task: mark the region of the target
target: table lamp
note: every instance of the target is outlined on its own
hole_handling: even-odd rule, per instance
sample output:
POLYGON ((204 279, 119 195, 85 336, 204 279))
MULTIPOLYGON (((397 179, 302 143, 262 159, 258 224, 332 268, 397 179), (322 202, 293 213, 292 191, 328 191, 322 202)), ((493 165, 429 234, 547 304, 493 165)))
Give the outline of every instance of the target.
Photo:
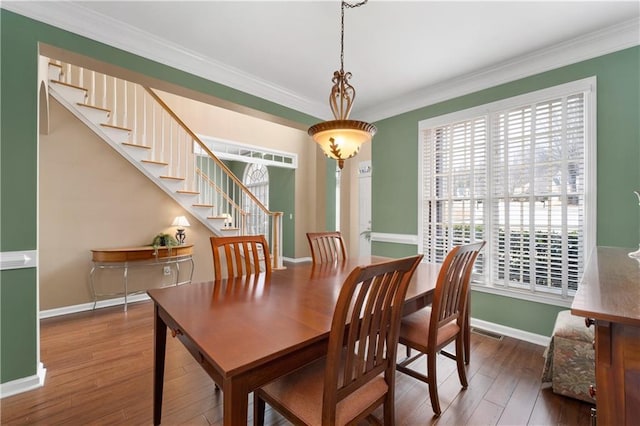
POLYGON ((177 227, 176 239, 180 245, 184 244, 185 238, 186 236, 184 227, 189 227, 190 225, 188 221, 185 216, 177 216, 173 221, 172 225, 177 227))

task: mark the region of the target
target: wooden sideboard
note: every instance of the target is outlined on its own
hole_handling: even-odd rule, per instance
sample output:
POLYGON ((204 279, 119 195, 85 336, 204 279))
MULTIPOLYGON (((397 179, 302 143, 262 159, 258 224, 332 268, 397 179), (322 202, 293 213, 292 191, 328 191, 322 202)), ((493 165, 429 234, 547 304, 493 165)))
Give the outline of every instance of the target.
MULTIPOLYGON (((124 295, 124 310, 127 310, 128 295, 130 294, 128 287, 128 269, 132 267, 162 265, 165 266, 174 266, 176 270, 176 277, 174 285, 190 283, 193 275, 194 264, 193 259, 193 244, 169 247, 161 247, 155 248, 151 246, 92 249, 92 259, 93 265, 89 274, 91 288, 94 300, 94 310, 99 296, 104 296, 104 294, 99 294, 96 290, 94 279, 95 271, 101 269, 122 269, 123 273, 123 290, 116 295, 124 295), (179 283, 180 266, 184 262, 189 262, 191 265, 190 276, 185 280, 179 283)), ((115 295, 113 294, 106 294, 109 296, 115 295)))
POLYGON ((597 247, 591 255, 587 265, 583 279, 575 296, 571 309, 573 314, 587 318, 588 323, 595 325, 596 379, 594 390, 597 414, 597 423, 601 425, 637 425, 640 421, 640 260, 628 257, 628 253, 635 250, 610 247, 597 247))

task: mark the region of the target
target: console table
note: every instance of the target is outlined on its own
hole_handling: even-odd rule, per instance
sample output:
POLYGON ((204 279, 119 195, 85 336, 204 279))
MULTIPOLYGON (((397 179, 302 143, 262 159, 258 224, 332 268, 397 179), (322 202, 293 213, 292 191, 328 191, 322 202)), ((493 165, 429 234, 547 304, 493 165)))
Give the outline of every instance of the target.
POLYGON ((94 303, 94 310, 99 296, 116 295, 124 294, 124 310, 127 311, 128 283, 128 270, 130 267, 151 266, 158 265, 169 266, 174 265, 176 269, 176 279, 174 285, 190 283, 192 279, 194 266, 193 257, 193 245, 179 245, 181 246, 166 247, 164 246, 156 248, 152 246, 130 247, 99 249, 91 249, 93 265, 90 272, 90 282, 94 303), (94 282, 94 276, 97 269, 113 269, 123 269, 123 290, 121 293, 101 294, 97 294, 94 282), (188 279, 180 282, 179 281, 180 264, 184 262, 191 262, 191 270, 188 279))
POLYGON ((617 426, 637 424, 640 417, 640 261, 626 255, 634 249, 607 247, 597 247, 591 255, 587 265, 583 279, 573 301, 571 310, 574 315, 585 317, 587 326, 595 324, 596 384, 591 389, 591 395, 596 398, 597 424, 617 426))

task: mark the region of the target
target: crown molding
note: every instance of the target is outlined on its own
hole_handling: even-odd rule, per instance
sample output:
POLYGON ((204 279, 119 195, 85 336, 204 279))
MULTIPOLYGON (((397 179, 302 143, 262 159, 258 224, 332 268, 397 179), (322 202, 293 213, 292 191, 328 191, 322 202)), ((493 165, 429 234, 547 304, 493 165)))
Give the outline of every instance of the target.
MULTIPOLYGON (((25 16, 109 45, 137 55, 230 87, 312 116, 326 119, 327 109, 325 104, 310 100, 255 76, 211 59, 113 19, 71 2, 46 2, 2 1, 0 7, 25 16)), ((640 44, 640 19, 636 18, 502 63, 476 72, 453 78, 438 84, 431 85, 372 107, 354 110, 362 120, 373 122, 474 92, 634 46, 640 44)))
POLYGON ((473 73, 453 78, 442 83, 429 86, 404 96, 400 95, 395 101, 389 101, 372 108, 358 110, 358 116, 367 121, 372 122, 394 116, 461 96, 558 68, 635 46, 640 45, 640 17, 631 20, 531 53, 473 73))
POLYGON ((318 118, 326 115, 327 106, 309 99, 238 69, 203 56, 198 53, 172 43, 129 25, 93 11, 76 3, 55 1, 49 2, 3 1, 0 6, 4 9, 137 55, 221 84, 318 118))

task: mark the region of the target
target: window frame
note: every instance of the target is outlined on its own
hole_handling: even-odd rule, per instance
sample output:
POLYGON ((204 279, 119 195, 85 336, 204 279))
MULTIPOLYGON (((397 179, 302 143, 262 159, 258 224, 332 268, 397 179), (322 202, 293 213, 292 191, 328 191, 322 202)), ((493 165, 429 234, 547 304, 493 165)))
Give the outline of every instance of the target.
MULTIPOLYGON (((585 265, 591 252, 596 245, 597 215, 597 129, 596 76, 582 79, 511 97, 470 108, 422 120, 418 124, 418 253, 424 253, 423 243, 425 234, 424 224, 425 204, 425 172, 423 162, 425 156, 426 130, 449 125, 459 122, 472 120, 485 116, 487 137, 486 154, 487 163, 486 172, 487 180, 491 179, 491 154, 493 146, 493 115, 509 109, 518 108, 582 92, 584 97, 584 253, 580 254, 585 265)), ((519 289, 512 287, 505 287, 489 281, 489 268, 485 268, 483 275, 475 275, 471 285, 474 290, 527 300, 562 306, 570 306, 574 294, 559 289, 558 294, 553 291, 535 291, 535 286, 531 289, 519 289)), ((485 238, 489 239, 492 234, 491 209, 486 209, 484 221, 486 227, 485 238)), ((484 251, 485 255, 494 251, 488 241, 484 251)), ((491 199, 490 191, 487 187, 487 200, 491 199)))

